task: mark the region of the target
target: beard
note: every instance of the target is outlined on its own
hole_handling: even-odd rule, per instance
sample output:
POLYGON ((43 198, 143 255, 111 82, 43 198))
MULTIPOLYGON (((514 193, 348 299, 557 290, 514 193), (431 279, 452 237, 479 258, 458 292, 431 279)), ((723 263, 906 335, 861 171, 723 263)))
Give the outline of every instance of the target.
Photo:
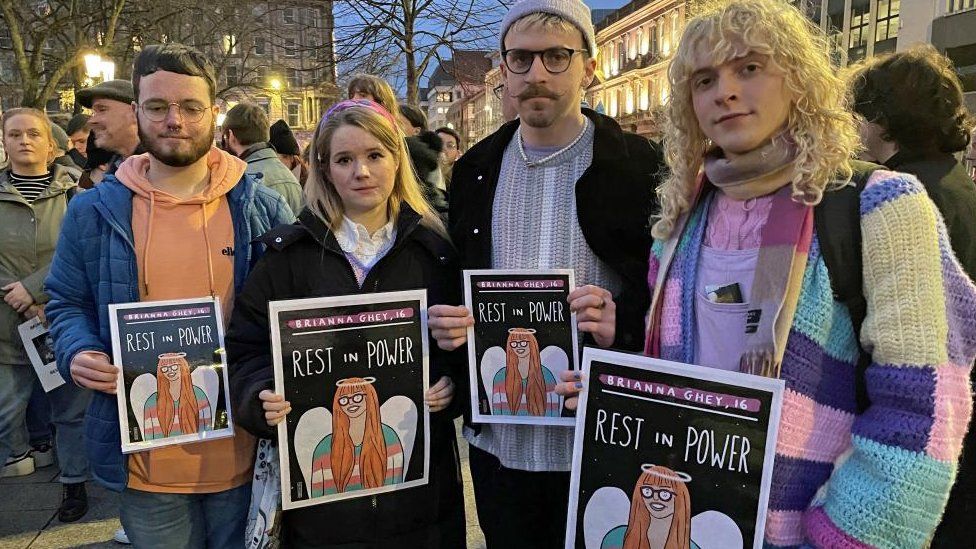
POLYGON ((165 165, 173 167, 185 167, 193 164, 208 154, 213 145, 215 130, 213 125, 208 126, 205 131, 183 133, 167 132, 157 135, 149 135, 144 129, 140 123, 138 129, 140 141, 145 150, 165 165), (189 138, 181 141, 174 145, 165 143, 164 139, 171 135, 189 138))

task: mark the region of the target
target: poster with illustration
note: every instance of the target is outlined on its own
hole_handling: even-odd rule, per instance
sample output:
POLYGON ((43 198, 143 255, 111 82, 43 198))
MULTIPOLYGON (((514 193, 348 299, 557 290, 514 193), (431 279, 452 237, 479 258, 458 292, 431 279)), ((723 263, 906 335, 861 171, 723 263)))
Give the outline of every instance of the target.
POLYGON ((578 408, 565 547, 584 549, 740 549, 762 547, 784 383, 780 380, 671 362, 635 355, 588 348, 584 350, 582 371, 588 387, 581 394, 578 408))
POLYGON ((421 290, 270 302, 269 307, 276 391, 291 403, 291 411, 278 426, 282 505, 285 510, 414 487, 427 483, 429 464, 429 413, 423 398, 429 384, 426 291, 421 290))
POLYGON ((475 423, 535 424, 572 426, 575 421, 571 412, 563 408, 563 399, 554 391, 561 371, 576 369, 579 362, 575 314, 571 313, 567 299, 574 286, 574 271, 568 270, 465 270, 464 274, 465 302, 474 319, 474 325, 467 329, 472 416, 475 423))
POLYGON ((33 368, 45 392, 49 392, 63 385, 65 381, 58 370, 57 366, 52 337, 47 326, 41 321, 40 317, 35 316, 18 326, 18 331, 25 350, 33 368))
POLYGON ((184 444, 233 436, 233 424, 229 402, 226 360, 221 308, 218 299, 208 298, 116 304, 109 306, 114 363, 119 369, 117 397, 123 453, 128 453, 177 444, 184 444))

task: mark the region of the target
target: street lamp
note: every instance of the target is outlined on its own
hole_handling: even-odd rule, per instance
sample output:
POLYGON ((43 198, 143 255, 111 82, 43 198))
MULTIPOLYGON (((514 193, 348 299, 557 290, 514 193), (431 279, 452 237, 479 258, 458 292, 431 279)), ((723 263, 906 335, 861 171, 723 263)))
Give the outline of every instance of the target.
POLYGON ((91 54, 85 54, 84 59, 87 76, 92 79, 96 78, 101 72, 101 57, 97 54, 93 53, 91 54))
POLYGON ((104 58, 96 53, 91 53, 84 56, 86 75, 93 82, 97 80, 105 81, 114 79, 115 73, 115 63, 108 58, 104 58))

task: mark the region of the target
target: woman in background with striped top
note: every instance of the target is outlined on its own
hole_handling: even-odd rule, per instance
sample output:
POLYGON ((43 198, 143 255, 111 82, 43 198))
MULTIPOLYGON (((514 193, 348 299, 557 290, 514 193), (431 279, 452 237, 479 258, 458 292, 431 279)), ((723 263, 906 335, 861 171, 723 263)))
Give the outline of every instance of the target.
MULTIPOLYGON (((48 297, 43 287, 70 195, 74 194, 79 171, 51 164, 55 148, 50 122, 42 111, 26 108, 8 110, 2 117, 2 140, 10 163, 0 174, 0 293, 4 301, 0 305, 0 463, 4 463, 3 476, 27 475, 34 471, 34 463, 29 451, 25 417, 26 409, 36 378, 18 334, 18 325, 43 313, 48 297)), ((88 393, 68 382, 47 394, 52 407, 51 418, 56 427, 56 447, 64 491, 58 518, 63 522, 78 520, 87 512, 88 505, 84 482, 88 475, 88 463, 83 447, 83 420, 88 393)))

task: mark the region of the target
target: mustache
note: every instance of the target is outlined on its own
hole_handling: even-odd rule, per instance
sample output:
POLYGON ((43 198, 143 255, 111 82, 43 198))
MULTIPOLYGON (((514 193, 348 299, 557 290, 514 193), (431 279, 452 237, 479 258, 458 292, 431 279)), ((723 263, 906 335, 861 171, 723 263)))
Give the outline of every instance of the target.
POLYGON ((529 84, 520 93, 512 96, 522 101, 539 97, 552 99, 554 100, 559 99, 562 95, 555 92, 539 84, 529 84))

